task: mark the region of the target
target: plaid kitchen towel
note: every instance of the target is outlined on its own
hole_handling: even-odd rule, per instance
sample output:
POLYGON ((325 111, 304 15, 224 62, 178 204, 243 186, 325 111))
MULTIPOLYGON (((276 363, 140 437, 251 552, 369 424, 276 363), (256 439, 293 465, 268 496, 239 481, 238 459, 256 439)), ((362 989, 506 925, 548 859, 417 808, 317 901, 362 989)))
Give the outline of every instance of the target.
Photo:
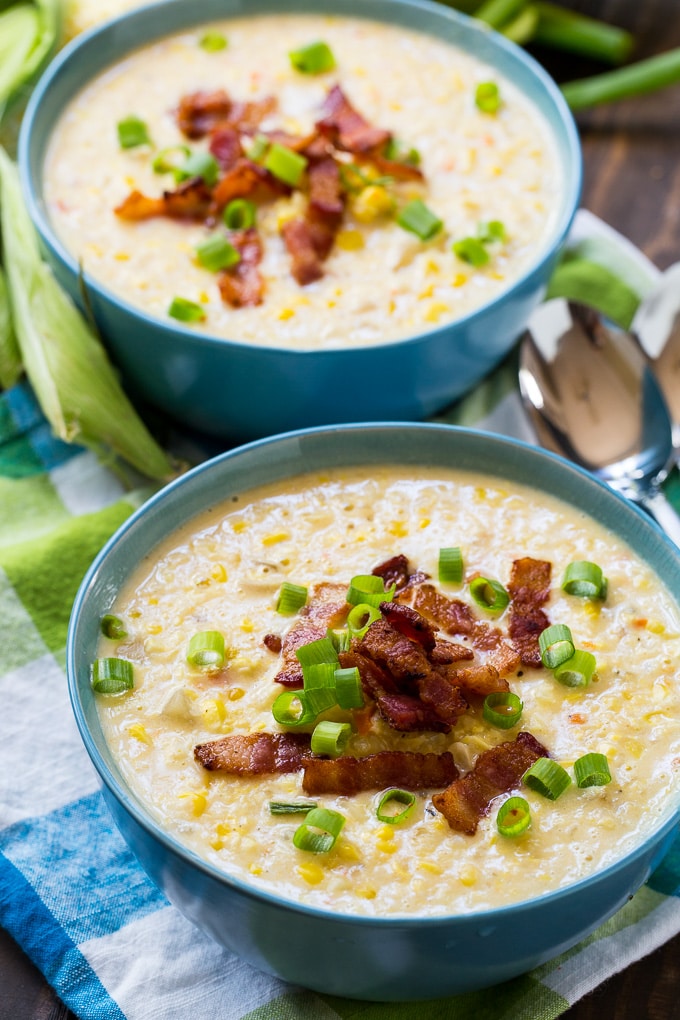
MULTIPOLYGON (((65 1002, 83 1020, 169 1020, 351 1018, 400 1020, 417 1014, 420 1019, 542 1020, 557 1017, 582 995, 680 932, 680 836, 650 880, 620 912, 576 948, 533 972, 491 989, 424 1004, 373 1004, 332 998, 289 986, 260 973, 201 934, 172 907, 141 870, 112 823, 72 717, 64 672, 64 649, 70 608, 82 576, 103 543, 147 493, 124 493, 118 481, 88 453, 53 439, 29 390, 23 384, 0 396, 0 697, 4 709, 0 758, 0 922, 16 939, 65 1002)), ((531 439, 516 391, 516 353, 442 419, 531 439)), ((581 257, 607 263, 640 294, 653 281, 653 270, 621 238, 586 213, 580 213, 571 240, 581 257)), ((680 508, 678 485, 669 491, 680 508)))

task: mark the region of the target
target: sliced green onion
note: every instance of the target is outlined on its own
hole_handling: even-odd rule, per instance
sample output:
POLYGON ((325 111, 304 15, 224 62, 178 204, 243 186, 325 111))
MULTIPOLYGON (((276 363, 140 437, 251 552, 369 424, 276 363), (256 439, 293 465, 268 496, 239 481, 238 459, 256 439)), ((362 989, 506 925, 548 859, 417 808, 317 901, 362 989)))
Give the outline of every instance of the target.
POLYGON ((117 127, 118 139, 120 147, 124 149, 133 148, 142 145, 150 145, 151 141, 146 123, 136 116, 130 116, 118 122, 117 127))
POLYGON ((285 615, 291 615, 295 613, 306 604, 308 593, 307 587, 294 584, 290 582, 284 581, 281 586, 276 605, 276 612, 285 615))
POLYGON ((463 561, 462 552, 460 547, 449 547, 439 549, 438 574, 438 578, 441 583, 458 583, 462 581, 463 575, 463 561))
POLYGON ((575 596, 605 599, 607 592, 607 580, 604 576, 600 566, 589 561, 573 561, 566 567, 561 587, 567 593, 575 596))
POLYGON ((306 74, 318 74, 327 72, 334 69, 336 65, 334 56, 329 46, 324 41, 316 41, 306 46, 289 52, 290 62, 294 69, 306 74))
POLYGON ((329 852, 333 847, 345 823, 344 815, 329 809, 317 808, 311 810, 307 815, 305 820, 296 831, 293 837, 293 844, 298 849, 317 854, 329 852))
POLYGON ((421 161, 421 156, 418 150, 413 147, 406 147, 401 142, 394 138, 390 138, 386 144, 383 151, 384 157, 388 160, 407 164, 411 166, 419 166, 421 161))
POLYGON ((544 629, 539 635, 538 641, 541 660, 544 666, 553 669, 559 666, 573 656, 575 649, 571 632, 569 626, 562 624, 554 624, 544 629))
POLYGON ((555 761, 546 757, 541 757, 523 775, 522 780, 526 786, 551 800, 556 800, 568 787, 572 783, 569 775, 564 768, 555 761))
POLYGON ((472 237, 466 237, 453 243, 452 249, 456 256, 463 261, 477 268, 484 266, 490 261, 490 256, 484 245, 479 239, 472 237))
POLYGON ((574 761, 574 771, 577 787, 582 788, 607 785, 611 781, 611 777, 607 757, 600 753, 589 753, 574 761))
POLYGON ((327 635, 326 637, 310 642, 297 648, 295 653, 297 658, 304 670, 305 667, 320 663, 338 663, 338 655, 332 640, 327 635))
POLYGON ((429 240, 439 233, 443 226, 443 222, 419 199, 413 199, 402 208, 396 218, 397 223, 404 229, 415 234, 422 240, 429 240))
POLYGON ((124 622, 120 617, 110 614, 105 614, 100 621, 100 628, 103 635, 108 638, 114 640, 119 640, 127 637, 127 631, 124 622))
POLYGON ((168 315, 180 321, 193 323, 205 320, 206 316, 204 309, 198 304, 190 300, 177 295, 173 299, 168 309, 168 315))
POLYGON ((346 601, 352 605, 366 604, 376 608, 383 602, 393 600, 396 589, 396 583, 389 590, 385 592, 383 579, 376 575, 356 575, 351 580, 346 596, 346 601))
POLYGON ((403 823, 411 814, 416 803, 416 797, 412 792, 398 788, 393 788, 386 791, 381 795, 376 811, 377 819, 384 823, 395 825, 403 823), (402 809, 397 811, 393 810, 396 805, 403 805, 402 809))
POLYGON ((177 181, 187 180, 196 177, 201 177, 210 188, 217 182, 220 172, 219 164, 213 155, 208 152, 192 152, 184 164, 174 170, 177 181))
POLYGON ((317 808, 317 802, 305 802, 301 801, 295 802, 283 802, 271 801, 269 805, 270 814, 275 815, 307 814, 308 812, 317 808))
POLYGON ((554 669, 553 674, 556 680, 565 686, 572 687, 584 687, 588 685, 596 669, 597 663, 594 655, 586 650, 576 650, 571 658, 554 669))
POLYGON ((503 729, 508 729, 517 724, 523 711, 523 703, 517 695, 508 691, 492 693, 486 696, 483 706, 483 715, 486 720, 496 727, 503 729))
POLYGON ((253 202, 242 198, 240 199, 235 199, 228 203, 223 212, 223 221, 229 230, 243 230, 248 229, 254 225, 256 216, 256 208, 253 202))
POLYGON ((304 683, 305 690, 325 688, 335 691, 335 673, 338 663, 335 661, 309 664, 303 667, 304 683))
POLYGON ((484 82, 478 84, 475 93, 475 103, 480 111, 494 116, 500 108, 502 103, 498 86, 495 82, 484 82))
POLYGON ((247 158, 254 162, 261 162, 268 150, 270 145, 270 141, 268 137, 263 134, 259 133, 254 136, 250 145, 246 151, 247 158))
POLYGON ((334 687, 319 686, 320 687, 305 687, 304 691, 306 704, 314 719, 320 714, 337 705, 336 691, 334 687))
POLYGON ((358 667, 349 667, 335 670, 334 678, 337 702, 342 709, 362 708, 364 704, 360 675, 358 667))
POLYGON ((478 223, 477 233, 478 239, 484 244, 489 244, 497 242, 504 242, 506 239, 506 233, 504 224, 498 220, 491 220, 478 223))
POLYGON ((278 695, 272 706, 272 715, 278 724, 290 727, 304 726, 314 721, 318 713, 313 710, 308 703, 305 691, 297 690, 295 691, 285 691, 278 695))
POLYGON ((263 162, 265 169, 278 179, 295 188, 299 183, 306 168, 308 161, 305 157, 289 148, 278 143, 272 143, 263 162))
POLYGON ((324 720, 316 725, 311 737, 311 749, 314 754, 329 756, 335 758, 343 753, 351 736, 352 728, 350 724, 324 720))
POLYGON ((112 657, 96 659, 92 665, 91 672, 91 687, 97 693, 113 695, 122 693, 133 688, 134 684, 132 662, 119 658, 112 657))
POLYGON ((224 636, 218 631, 203 631, 191 636, 187 651, 187 660, 192 666, 216 669, 221 667, 225 660, 225 647, 224 636))
POLYGON ((176 173, 191 154, 190 147, 181 144, 174 146, 168 147, 162 150, 157 154, 152 163, 152 168, 154 172, 159 174, 168 173, 176 173))
POLYGON ((353 608, 348 615, 347 620, 348 630, 351 636, 359 639, 363 637, 373 622, 381 618, 381 614, 378 609, 365 603, 361 603, 353 608))
POLYGON ((340 631, 329 631, 329 635, 338 653, 345 651, 348 651, 351 643, 351 636, 352 636, 348 630, 344 630, 340 631))
POLYGON ((237 265, 241 260, 240 252, 224 237, 216 234, 210 237, 195 247, 196 257, 200 265, 212 272, 216 272, 237 265))
POLYGON ((223 34, 216 31, 207 31, 202 37, 199 42, 201 48, 210 53, 221 51, 226 48, 228 44, 228 40, 223 34))
POLYGON ((503 611, 510 601, 508 592, 499 581, 479 576, 473 579, 470 584, 470 595, 477 604, 489 611, 498 613, 503 611))
POLYGON ((528 829, 531 824, 531 817, 529 804, 525 799, 519 796, 514 796, 507 799, 501 806, 497 814, 496 821, 497 828, 500 834, 507 837, 515 837, 520 835, 528 829))

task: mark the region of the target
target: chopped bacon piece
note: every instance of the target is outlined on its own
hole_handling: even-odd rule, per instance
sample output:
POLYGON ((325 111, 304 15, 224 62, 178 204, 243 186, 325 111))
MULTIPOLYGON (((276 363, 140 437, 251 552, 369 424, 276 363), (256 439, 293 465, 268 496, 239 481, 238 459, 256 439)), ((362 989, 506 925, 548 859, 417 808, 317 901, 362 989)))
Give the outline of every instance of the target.
POLYGON ((263 637, 263 643, 267 649, 276 654, 280 653, 282 648, 282 639, 280 635, 269 633, 263 637))
POLYGON ((346 668, 355 667, 359 670, 363 691, 375 701, 380 715, 394 729, 402 732, 431 730, 438 732, 449 732, 450 724, 441 719, 431 705, 427 705, 419 698, 409 694, 401 693, 393 676, 372 660, 355 649, 339 654, 340 665, 346 668))
POLYGON ((328 157, 311 163, 308 170, 309 190, 309 199, 311 207, 324 216, 341 216, 344 209, 344 203, 338 164, 333 158, 328 157))
POLYGON ((361 640, 357 644, 358 651, 367 656, 388 671, 402 689, 404 684, 409 685, 430 673, 432 669, 423 647, 396 630, 383 618, 372 623, 361 640))
POLYGON ((459 774, 452 756, 448 751, 441 754, 426 754, 398 751, 383 751, 360 758, 344 756, 334 759, 309 759, 304 766, 303 789, 307 795, 337 794, 350 796, 363 791, 384 789, 394 786, 415 790, 440 788, 454 781, 459 774))
MULTIPOLYGON (((315 133, 307 135, 295 135, 280 129, 274 129, 261 132, 270 142, 282 145, 296 152, 304 152, 308 157, 310 148, 318 137, 315 133)), ((316 158, 327 155, 325 151, 316 158)))
POLYGON ((466 668, 455 669, 448 667, 443 667, 448 678, 465 693, 485 696, 491 693, 509 691, 508 681, 500 677, 497 669, 493 665, 487 664, 475 664, 466 668))
POLYGON ((447 634, 468 636, 475 647, 480 650, 491 650, 497 648, 502 641, 502 632, 497 628, 477 619, 469 605, 458 599, 451 599, 440 593, 431 584, 421 584, 415 590, 414 607, 426 617, 430 619, 447 634))
POLYGON ((135 188, 114 210, 115 214, 124 220, 140 221, 165 214, 165 203, 163 198, 156 198, 148 197, 135 188))
POLYGON ((424 176, 420 168, 412 164, 389 159, 385 157, 378 152, 372 152, 369 157, 371 163, 383 174, 398 180, 422 180, 424 176))
POLYGON ((162 198, 151 198, 134 189, 114 211, 122 219, 137 221, 159 216, 166 216, 176 219, 206 220, 211 204, 211 193, 201 177, 195 177, 181 183, 174 191, 164 191, 162 198))
POLYGON ((264 119, 276 110, 277 100, 275 96, 266 96, 260 99, 249 101, 237 101, 233 102, 228 118, 229 123, 245 134, 252 134, 264 119))
POLYGON ((521 661, 519 652, 506 641, 501 641, 498 645, 486 658, 486 664, 494 666, 500 676, 504 677, 516 672, 519 668, 521 661))
POLYGON ((328 92, 322 108, 322 117, 316 124, 317 129, 328 136, 337 147, 354 153, 365 152, 384 145, 391 137, 391 132, 372 127, 355 109, 345 95, 340 86, 336 85, 328 92))
POLYGON ((474 658, 474 651, 468 646, 444 640, 437 640, 434 647, 429 655, 430 661, 436 665, 448 665, 455 662, 466 660, 470 660, 474 658))
POLYGON ((188 138, 195 139, 202 138, 221 121, 228 121, 233 104, 226 92, 220 89, 211 92, 203 91, 197 91, 181 98, 177 114, 177 118, 180 129, 188 138))
POLYGON ((194 758, 206 769, 212 771, 219 770, 235 775, 253 776, 264 774, 297 772, 311 756, 309 734, 279 733, 274 734, 263 732, 243 735, 232 735, 194 747, 194 758))
POLYGON ((521 732, 515 740, 502 743, 484 752, 478 757, 472 770, 463 777, 455 780, 441 793, 434 795, 432 799, 434 807, 443 814, 452 829, 471 835, 475 833, 480 819, 486 815, 494 798, 518 786, 524 773, 538 758, 548 756, 547 750, 528 732, 521 732))
POLYGON ((291 271, 297 282, 303 287, 323 277, 322 260, 315 246, 311 228, 309 222, 302 217, 285 222, 282 228, 282 234, 285 246, 291 257, 292 262, 291 271))
POLYGON ((268 175, 264 168, 243 157, 238 159, 218 182, 212 191, 213 212, 216 213, 234 199, 252 195, 262 183, 268 182, 268 175))
POLYGON ((339 653, 339 660, 342 667, 347 668, 356 667, 359 671, 362 687, 366 694, 377 701, 383 693, 399 693, 399 688, 391 674, 380 666, 370 658, 357 650, 357 643, 354 641, 352 650, 339 653))
POLYGON ((467 711, 468 704, 457 685, 452 680, 452 674, 445 674, 441 672, 433 671, 418 681, 418 693, 423 704, 428 705, 433 709, 439 719, 451 726, 455 724, 458 718, 467 711))
POLYGON ((413 585, 428 579, 428 575, 421 571, 411 572, 407 557, 402 554, 398 554, 376 566, 372 571, 374 575, 382 577, 385 587, 389 588, 392 584, 396 584, 396 592, 398 593, 413 585))
POLYGON ((431 652, 435 646, 435 633, 429 622, 414 609, 403 604, 385 601, 380 606, 381 614, 391 627, 410 640, 422 646, 426 652, 431 652))
POLYGON ((220 271, 217 278, 217 283, 223 300, 234 307, 238 307, 259 305, 263 301, 264 281, 257 267, 262 257, 262 244, 255 228, 250 228, 239 232, 234 232, 230 237, 231 244, 239 251, 241 259, 234 267, 220 271))
POLYGON ((512 600, 510 608, 509 635, 520 656, 523 665, 540 668, 542 664, 538 642, 539 635, 551 622, 541 607, 549 598, 551 579, 551 562, 525 557, 513 562, 510 581, 508 587, 512 600))
POLYGON ((327 582, 322 582, 312 587, 307 605, 300 611, 299 617, 285 636, 282 643, 282 669, 274 676, 274 681, 292 689, 302 687, 303 681, 302 669, 296 655, 296 650, 306 644, 325 637, 328 629, 338 626, 343 623, 350 608, 345 600, 346 586, 327 582))
POLYGON ((305 140, 305 145, 301 150, 308 159, 313 160, 319 160, 331 155, 333 151, 333 147, 328 138, 322 135, 316 133, 305 140))
POLYGON ((213 130, 210 137, 209 150, 215 158, 223 171, 230 170, 243 155, 240 135, 236 128, 230 125, 221 125, 213 130))

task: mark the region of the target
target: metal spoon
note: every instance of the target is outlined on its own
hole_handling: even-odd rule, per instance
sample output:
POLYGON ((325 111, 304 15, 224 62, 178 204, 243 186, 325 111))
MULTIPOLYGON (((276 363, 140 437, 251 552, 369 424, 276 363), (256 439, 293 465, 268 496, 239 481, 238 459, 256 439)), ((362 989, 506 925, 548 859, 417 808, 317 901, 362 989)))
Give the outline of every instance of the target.
POLYGON ((648 296, 641 302, 630 329, 644 352, 662 389, 672 418, 674 445, 680 449, 680 263, 672 266, 663 273, 658 284, 648 296))
POLYGON ((647 509, 676 544, 680 545, 680 520, 660 488, 674 460, 671 421, 665 399, 641 348, 630 334, 604 323, 599 313, 590 307, 556 298, 538 307, 531 317, 521 346, 519 380, 522 397, 540 443, 586 468, 617 491, 647 509))

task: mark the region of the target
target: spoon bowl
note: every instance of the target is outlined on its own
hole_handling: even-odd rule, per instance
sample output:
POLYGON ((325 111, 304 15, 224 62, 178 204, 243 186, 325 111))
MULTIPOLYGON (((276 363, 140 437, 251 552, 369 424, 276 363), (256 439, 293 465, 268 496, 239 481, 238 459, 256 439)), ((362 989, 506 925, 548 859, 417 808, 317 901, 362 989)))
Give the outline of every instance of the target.
POLYGON ((520 351, 519 385, 522 397, 538 439, 543 446, 574 461, 652 514, 676 544, 680 544, 680 521, 660 489, 674 461, 673 429, 666 401, 645 353, 632 335, 607 322, 593 308, 559 298, 544 303, 531 315, 520 351))
POLYGON ((676 263, 663 273, 657 286, 641 303, 631 326, 631 330, 653 369, 664 395, 672 418, 674 445, 680 449, 680 263, 676 263))

